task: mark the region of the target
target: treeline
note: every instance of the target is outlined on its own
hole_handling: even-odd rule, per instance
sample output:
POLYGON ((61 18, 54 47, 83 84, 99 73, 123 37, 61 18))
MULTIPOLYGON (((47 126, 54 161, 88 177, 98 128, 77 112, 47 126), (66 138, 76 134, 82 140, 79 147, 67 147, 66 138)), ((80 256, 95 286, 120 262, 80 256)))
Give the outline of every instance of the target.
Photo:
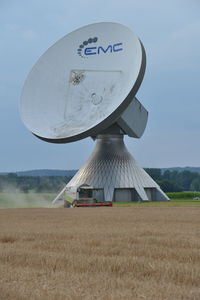
POLYGON ((164 192, 171 192, 192 191, 200 191, 200 174, 197 172, 192 172, 187 170, 181 171, 173 170, 165 170, 163 173, 161 169, 157 169, 149 168, 150 169, 145 169, 148 174, 156 181, 164 192))
POLYGON ((17 174, 13 173, 9 173, 5 175, 0 175, 0 192, 7 191, 18 191, 25 192, 25 193, 30 191, 37 192, 59 192, 69 181, 72 177, 64 176, 18 176, 17 174))
MULTIPOLYGON (((53 192, 58 193, 70 180, 73 176, 19 176, 15 173, 9 173, 4 175, 0 175, 0 192, 7 191, 20 191, 25 193, 30 191, 37 192, 53 192)), ((182 171, 172 170, 165 170, 163 173, 161 169, 155 168, 147 168, 146 171, 158 184, 164 192, 170 192, 193 191, 200 191, 200 173, 186 170, 182 171)))

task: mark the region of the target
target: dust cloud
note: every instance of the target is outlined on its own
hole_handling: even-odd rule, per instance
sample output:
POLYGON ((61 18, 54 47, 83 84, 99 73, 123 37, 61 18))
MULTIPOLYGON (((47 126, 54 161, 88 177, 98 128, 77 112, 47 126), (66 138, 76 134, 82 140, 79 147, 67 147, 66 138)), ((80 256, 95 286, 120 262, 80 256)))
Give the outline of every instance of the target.
POLYGON ((25 208, 40 207, 53 208, 57 206, 52 205, 52 201, 53 201, 56 195, 52 193, 44 193, 26 192, 28 193, 21 192, 15 189, 11 186, 6 186, 0 194, 0 208, 25 208))

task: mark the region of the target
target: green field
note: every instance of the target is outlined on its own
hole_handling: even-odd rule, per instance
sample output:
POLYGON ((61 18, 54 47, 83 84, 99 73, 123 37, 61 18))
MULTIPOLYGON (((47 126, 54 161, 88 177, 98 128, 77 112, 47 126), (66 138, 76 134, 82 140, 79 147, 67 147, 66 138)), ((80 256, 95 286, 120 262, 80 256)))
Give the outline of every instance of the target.
POLYGON ((197 197, 200 198, 200 192, 186 191, 184 192, 180 192, 166 193, 170 199, 190 199, 190 200, 197 197))
MULTIPOLYGON (((27 193, 14 192, 10 193, 2 192, 0 195, 0 208, 20 208, 27 207, 25 208, 40 207, 53 207, 51 204, 56 195, 52 193, 35 193, 31 192, 27 193)), ((200 193, 195 192, 184 192, 180 193, 167 193, 171 200, 169 201, 165 201, 161 202, 157 201, 151 202, 129 202, 113 203, 113 207, 131 207, 129 206, 138 207, 187 207, 191 206, 193 207, 200 206, 200 200, 194 200, 195 197, 200 197, 200 193)))
POLYGON ((200 200, 197 201, 188 199, 189 200, 183 199, 174 199, 169 201, 165 201, 159 202, 161 201, 145 202, 139 202, 141 203, 135 202, 129 202, 113 203, 113 206, 116 207, 200 207, 200 200))

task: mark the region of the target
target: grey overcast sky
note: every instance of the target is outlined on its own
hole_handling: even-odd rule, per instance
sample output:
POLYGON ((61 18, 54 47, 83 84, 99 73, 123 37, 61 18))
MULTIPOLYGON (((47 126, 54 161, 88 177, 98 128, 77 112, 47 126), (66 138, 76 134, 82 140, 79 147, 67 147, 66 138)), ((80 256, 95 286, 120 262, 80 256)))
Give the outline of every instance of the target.
POLYGON ((20 119, 18 108, 21 90, 25 79, 32 66, 48 47, 68 33, 82 26, 93 23, 107 21, 120 23, 126 25, 136 33, 143 42, 147 55, 147 67, 146 74, 137 96, 149 112, 149 118, 146 130, 142 138, 138 140, 126 137, 125 141, 128 148, 140 165, 146 167, 200 166, 200 46, 200 0, 194 0, 103 0, 76 0, 0 0, 0 134, 1 138, 0 153, 0 172, 46 168, 51 169, 77 169, 86 161, 94 146, 94 142, 89 138, 74 143, 59 145, 43 142, 36 138, 25 128, 20 119))

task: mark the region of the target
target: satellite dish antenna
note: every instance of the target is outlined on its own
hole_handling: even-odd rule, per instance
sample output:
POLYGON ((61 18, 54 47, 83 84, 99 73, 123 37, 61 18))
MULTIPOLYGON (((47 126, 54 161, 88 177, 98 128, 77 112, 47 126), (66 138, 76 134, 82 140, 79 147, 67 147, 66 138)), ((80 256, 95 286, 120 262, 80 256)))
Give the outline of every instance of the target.
POLYGON ((168 199, 158 186, 135 162, 126 149, 122 137, 127 134, 131 137, 140 138, 145 130, 148 114, 146 110, 135 96, 142 82, 146 65, 146 57, 144 47, 136 35, 128 28, 120 24, 106 22, 85 26, 65 36, 48 49, 38 60, 30 72, 24 85, 21 98, 20 109, 22 120, 28 129, 39 138, 45 141, 55 143, 66 143, 85 138, 90 136, 97 140, 97 145, 91 157, 87 163, 75 176, 66 187, 78 187, 84 184, 91 186, 96 193, 106 200, 118 201, 122 195, 132 200, 168 199))

